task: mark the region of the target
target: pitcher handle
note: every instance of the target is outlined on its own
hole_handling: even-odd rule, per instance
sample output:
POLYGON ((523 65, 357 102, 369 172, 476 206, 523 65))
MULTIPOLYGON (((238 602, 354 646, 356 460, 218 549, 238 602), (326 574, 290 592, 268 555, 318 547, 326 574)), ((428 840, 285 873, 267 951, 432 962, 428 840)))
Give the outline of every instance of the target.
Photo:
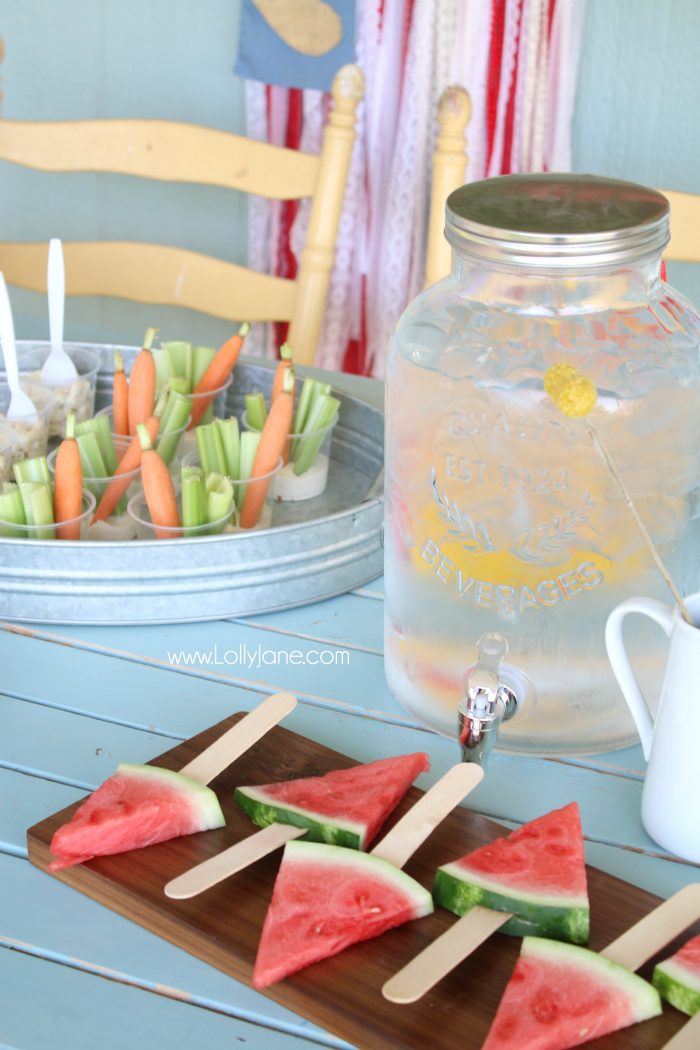
POLYGON ((648 761, 650 756, 654 725, 651 715, 645 702, 625 649, 622 636, 622 625, 626 616, 631 613, 646 615, 658 624, 669 638, 672 630, 674 612, 672 608, 654 599, 642 597, 627 599, 619 605, 609 614, 606 624, 605 639, 608 656, 611 666, 633 718, 641 741, 644 757, 648 761))

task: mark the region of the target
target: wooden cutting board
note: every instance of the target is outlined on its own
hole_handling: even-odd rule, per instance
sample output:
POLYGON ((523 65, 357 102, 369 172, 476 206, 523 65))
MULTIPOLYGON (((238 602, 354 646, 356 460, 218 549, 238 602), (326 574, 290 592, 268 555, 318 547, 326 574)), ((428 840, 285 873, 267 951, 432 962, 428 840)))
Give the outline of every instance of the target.
MULTIPOLYGON (((258 939, 280 861, 281 851, 193 899, 180 901, 167 899, 161 890, 168 881, 256 830, 232 800, 235 786, 320 774, 357 764, 351 759, 278 726, 213 782, 227 820, 226 827, 60 870, 55 877, 243 982, 250 985, 258 939)), ((452 923, 456 918, 439 907, 435 914, 358 945, 269 988, 263 993, 364 1050, 419 1050, 470 1050, 480 1048, 519 953, 521 940, 497 933, 418 1003, 402 1007, 385 1001, 380 992, 383 983, 452 923)), ((605 946, 659 903, 659 898, 589 866, 588 873, 591 904, 592 949, 605 946)), ((405 871, 430 888, 436 867, 506 833, 503 828, 461 807, 447 818, 409 862, 405 871)), ((586 1045, 605 1050, 658 1050, 682 1024, 685 1017, 668 1005, 662 1016, 586 1045)), ((154 759, 153 764, 179 770, 242 716, 242 712, 154 759)), ((49 845, 54 832, 78 808, 76 803, 29 829, 27 836, 30 861, 46 872, 50 859, 49 845)), ((387 829, 422 793, 413 787, 387 824, 387 829)), ((648 979, 652 968, 650 963, 639 972, 648 979)), ((700 923, 686 935, 700 932, 700 923)))

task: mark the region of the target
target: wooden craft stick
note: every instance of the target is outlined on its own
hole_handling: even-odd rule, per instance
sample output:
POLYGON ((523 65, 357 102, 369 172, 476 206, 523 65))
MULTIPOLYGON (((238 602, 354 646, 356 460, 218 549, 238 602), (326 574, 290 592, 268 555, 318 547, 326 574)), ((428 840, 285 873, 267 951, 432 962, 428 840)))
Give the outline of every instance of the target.
MULTIPOLYGON (((483 778, 483 770, 476 766, 460 763, 439 780, 382 841, 381 846, 388 842, 392 855, 399 856, 401 866, 444 817, 483 778), (408 835, 409 848, 401 842, 404 855, 401 860, 398 843, 408 835), (398 835, 394 832, 402 828, 398 835)), ((220 854, 194 867, 166 884, 164 891, 169 898, 183 899, 195 896, 267 855, 290 840, 302 836, 307 829, 275 823, 235 844, 220 854)), ((390 860, 387 849, 387 855, 381 854, 382 858, 390 860)), ((373 852, 379 855, 379 845, 373 852)))
MULTIPOLYGON (((413 1002, 418 999, 511 917, 510 913, 477 907, 473 908, 455 924, 385 983, 382 992, 386 999, 399 1003, 413 1002)), ((450 769, 402 819, 375 848, 372 853, 401 867, 435 827, 483 777, 483 769, 475 764, 461 763, 450 769)))
POLYGON ((462 961, 511 917, 510 913, 475 906, 385 983, 382 989, 383 996, 390 1001, 399 1004, 408 1004, 418 1000, 462 961))
POLYGON ((287 841, 302 836, 307 829, 294 826, 274 823, 240 841, 221 853, 190 869, 180 876, 168 882, 164 888, 165 896, 176 899, 186 899, 197 895, 213 886, 284 845, 287 841))
POLYGON ((428 837, 439 823, 450 813, 483 778, 483 769, 477 765, 469 763, 459 763, 449 769, 397 823, 387 835, 369 853, 401 868, 428 837))
MULTIPOLYGON (((386 982, 382 990, 383 996, 393 1002, 403 1004, 417 1001, 511 917, 510 913, 493 911, 476 906, 386 982)), ((600 952, 601 955, 633 971, 637 969, 700 917, 700 883, 686 886, 655 909, 600 952)), ((681 1032, 671 1042, 674 1050, 696 1050, 700 1043, 700 1019, 694 1041, 678 1042, 681 1032)))
POLYGON ((296 707, 296 698, 289 693, 279 693, 268 697, 204 751, 178 772, 206 785, 257 742, 257 741, 296 707))
POLYGON ((656 908, 600 952, 602 956, 633 971, 638 969, 649 959, 700 917, 700 883, 687 885, 656 908))
MULTIPOLYGON (((632 970, 637 969, 700 917, 700 882, 684 887, 633 926, 624 934, 601 951, 601 955, 632 970)), ((664 1046, 665 1050, 696 1050, 700 1045, 700 1013, 688 1021, 664 1046)))

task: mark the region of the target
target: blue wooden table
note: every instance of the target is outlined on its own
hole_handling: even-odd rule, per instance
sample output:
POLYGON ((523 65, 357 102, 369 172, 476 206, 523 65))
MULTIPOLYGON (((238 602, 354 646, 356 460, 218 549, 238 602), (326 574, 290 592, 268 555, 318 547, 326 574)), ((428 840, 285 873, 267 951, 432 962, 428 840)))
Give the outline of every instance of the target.
MULTIPOLYGON (((266 1050, 348 1045, 264 997, 33 868, 26 859, 26 828, 83 796, 112 773, 118 760, 146 761, 236 711, 249 710, 266 694, 282 689, 294 692, 301 701, 284 726, 363 761, 420 749, 429 752, 433 769, 420 783, 427 787, 458 758, 456 744, 422 729, 397 706, 384 681, 382 654, 383 589, 379 580, 350 594, 298 609, 248 619, 172 626, 110 628, 0 625, 0 1045, 25 1050, 100 1050, 237 1046, 266 1050), (302 662, 288 662, 292 649, 304 653, 302 662), (247 654, 245 663, 232 663, 232 652, 247 654)), ((639 822, 643 761, 639 747, 586 759, 538 759, 494 753, 486 779, 469 798, 469 807, 512 827, 575 799, 580 803, 588 862, 664 897, 700 877, 697 867, 668 856, 646 836, 639 822)), ((345 387, 377 399, 379 390, 345 378, 345 387)))

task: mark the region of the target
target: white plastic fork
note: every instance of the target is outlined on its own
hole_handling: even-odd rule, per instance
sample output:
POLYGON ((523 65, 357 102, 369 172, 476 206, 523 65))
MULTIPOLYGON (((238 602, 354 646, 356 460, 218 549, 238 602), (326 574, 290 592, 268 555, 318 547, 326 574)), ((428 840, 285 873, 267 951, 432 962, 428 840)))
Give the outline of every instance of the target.
POLYGON ((51 348, 41 372, 41 378, 44 383, 55 386, 71 383, 78 375, 75 365, 63 347, 65 288, 65 275, 62 245, 59 239, 54 238, 50 241, 48 258, 47 281, 50 338, 51 348))
POLYGON ((36 417, 37 411, 33 402, 20 387, 14 327, 10 302, 5 281, 4 275, 0 272, 0 341, 10 393, 10 403, 6 413, 7 419, 11 419, 36 417))

